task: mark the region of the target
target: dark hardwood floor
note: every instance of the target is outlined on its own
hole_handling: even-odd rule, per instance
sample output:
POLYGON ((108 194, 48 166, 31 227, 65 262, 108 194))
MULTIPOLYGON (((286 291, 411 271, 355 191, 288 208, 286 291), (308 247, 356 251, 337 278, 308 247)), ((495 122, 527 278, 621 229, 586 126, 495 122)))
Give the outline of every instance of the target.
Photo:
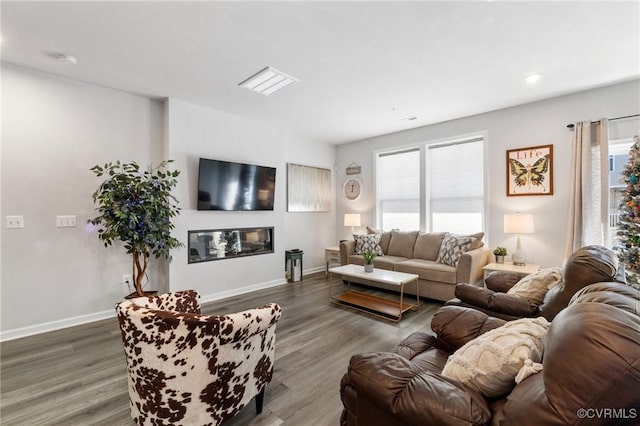
MULTIPOLYGON (((433 314, 442 304, 423 300, 419 312, 409 312, 401 322, 395 323, 335 305, 328 301, 330 283, 334 284, 334 293, 344 286, 338 277, 328 280, 320 273, 305 277, 303 281, 204 304, 203 314, 221 314, 249 309, 268 302, 276 302, 283 308, 283 315, 277 326, 276 361, 273 381, 267 387, 262 415, 256 416, 254 404, 248 405, 235 417, 223 424, 229 425, 337 425, 342 408, 339 396, 339 384, 352 354, 369 351, 385 351, 414 331, 428 329, 433 314)), ((117 322, 115 318, 6 342, 1 345, 1 388, 0 421, 2 425, 133 425, 129 413, 125 363, 117 322)))

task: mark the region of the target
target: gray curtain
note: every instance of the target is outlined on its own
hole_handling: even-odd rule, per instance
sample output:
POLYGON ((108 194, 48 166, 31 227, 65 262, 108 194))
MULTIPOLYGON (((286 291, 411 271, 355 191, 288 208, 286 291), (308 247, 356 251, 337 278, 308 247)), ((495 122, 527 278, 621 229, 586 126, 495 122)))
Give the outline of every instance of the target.
POLYGON ((570 182, 570 191, 569 222, 565 258, 579 248, 586 245, 595 244, 610 246, 608 213, 609 215, 609 178, 608 155, 608 126, 607 119, 602 119, 597 122, 580 122, 575 125, 572 146, 572 156, 570 182))

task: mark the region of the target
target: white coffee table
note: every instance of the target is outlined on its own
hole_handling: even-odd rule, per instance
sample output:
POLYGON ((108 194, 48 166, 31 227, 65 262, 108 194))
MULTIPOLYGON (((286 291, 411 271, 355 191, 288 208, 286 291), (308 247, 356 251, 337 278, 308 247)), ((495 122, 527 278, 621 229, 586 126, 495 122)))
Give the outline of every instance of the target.
POLYGON ((332 268, 328 272, 341 275, 349 282, 349 290, 343 293, 330 297, 331 302, 376 315, 383 318, 397 321, 401 321, 403 313, 409 310, 417 310, 419 307, 419 287, 417 281, 419 276, 415 274, 404 273, 375 268, 372 272, 364 272, 364 267, 360 265, 350 264, 332 268), (399 287, 400 295, 400 301, 352 290, 350 286, 351 279, 356 279, 360 278, 369 281, 376 282, 399 287), (404 285, 416 281, 416 304, 404 303, 404 285))

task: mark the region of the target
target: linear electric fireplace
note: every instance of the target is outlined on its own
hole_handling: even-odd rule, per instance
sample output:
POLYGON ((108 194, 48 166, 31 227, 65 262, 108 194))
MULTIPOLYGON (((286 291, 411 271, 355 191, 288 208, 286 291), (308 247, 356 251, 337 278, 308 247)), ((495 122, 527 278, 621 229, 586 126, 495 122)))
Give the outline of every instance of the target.
POLYGON ((257 228, 244 228, 188 231, 188 263, 194 263, 248 256, 273 253, 273 227, 261 227, 257 228))

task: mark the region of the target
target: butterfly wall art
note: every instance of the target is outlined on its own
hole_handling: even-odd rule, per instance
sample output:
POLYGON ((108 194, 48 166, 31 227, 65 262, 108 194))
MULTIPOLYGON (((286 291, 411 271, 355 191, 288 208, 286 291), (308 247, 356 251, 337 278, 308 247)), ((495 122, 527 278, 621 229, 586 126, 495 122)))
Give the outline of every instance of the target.
POLYGON ((553 145, 538 146, 509 150, 507 150, 507 196, 548 195, 553 195, 553 145))

